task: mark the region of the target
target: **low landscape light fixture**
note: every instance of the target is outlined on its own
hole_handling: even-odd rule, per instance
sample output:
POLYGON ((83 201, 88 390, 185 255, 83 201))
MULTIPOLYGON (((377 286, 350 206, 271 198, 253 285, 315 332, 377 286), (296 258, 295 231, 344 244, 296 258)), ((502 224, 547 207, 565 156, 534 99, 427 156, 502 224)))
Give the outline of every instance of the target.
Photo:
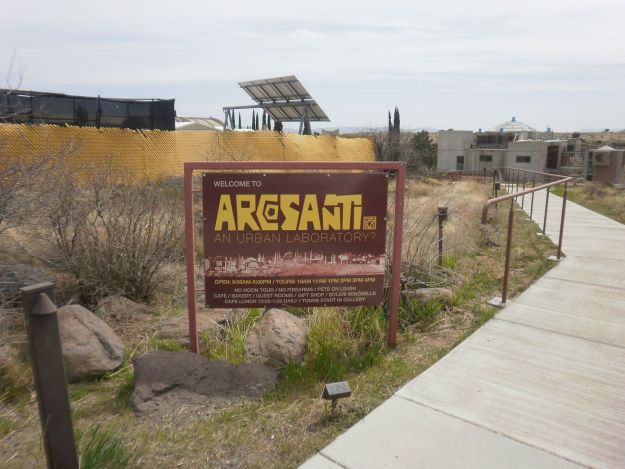
POLYGON ((343 382, 330 383, 326 384, 322 394, 322 398, 326 400, 331 400, 331 416, 336 416, 337 410, 338 399, 349 397, 351 396, 351 389, 347 381, 341 381, 343 382))

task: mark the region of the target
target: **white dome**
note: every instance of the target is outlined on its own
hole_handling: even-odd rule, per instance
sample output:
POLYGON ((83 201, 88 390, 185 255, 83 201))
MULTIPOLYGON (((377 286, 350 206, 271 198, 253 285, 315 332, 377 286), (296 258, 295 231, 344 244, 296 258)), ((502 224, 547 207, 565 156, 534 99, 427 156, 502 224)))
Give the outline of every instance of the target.
POLYGON ((490 129, 489 128, 489 132, 504 132, 508 133, 529 132, 535 132, 536 130, 528 125, 518 121, 513 116, 511 120, 500 124, 490 129))

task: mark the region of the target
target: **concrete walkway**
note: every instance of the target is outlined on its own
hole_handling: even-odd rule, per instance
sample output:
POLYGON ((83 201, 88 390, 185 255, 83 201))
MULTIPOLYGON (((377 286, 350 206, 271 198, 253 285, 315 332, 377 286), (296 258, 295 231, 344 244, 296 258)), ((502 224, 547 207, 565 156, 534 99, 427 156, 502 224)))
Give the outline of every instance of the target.
MULTIPOLYGON (((531 287, 513 300, 491 320, 437 363, 402 388, 397 393, 302 466, 307 469, 368 468, 491 468, 514 467, 549 468, 589 466, 594 467, 625 467, 625 226, 575 204, 568 202, 563 247, 566 258, 531 287)), ((551 195, 546 234, 557 243, 562 198, 551 195)), ((536 194, 533 217, 542 222, 545 192, 536 194)))

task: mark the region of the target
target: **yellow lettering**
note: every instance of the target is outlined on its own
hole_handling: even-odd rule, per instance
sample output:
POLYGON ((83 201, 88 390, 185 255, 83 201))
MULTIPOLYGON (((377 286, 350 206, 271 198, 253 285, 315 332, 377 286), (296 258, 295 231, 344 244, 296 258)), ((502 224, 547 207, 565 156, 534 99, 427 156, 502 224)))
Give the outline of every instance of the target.
POLYGON ((264 194, 260 196, 257 213, 257 217, 261 230, 268 231, 278 231, 278 194, 264 194))
POLYGON ((338 206, 338 202, 336 194, 327 194, 324 201, 324 206, 322 210, 323 216, 323 230, 330 230, 328 229, 341 230, 341 211, 338 206), (329 210, 327 207, 333 207, 333 210, 329 210))
POLYGON ((236 197, 236 201, 238 225, 238 230, 243 231, 248 224, 250 229, 254 231, 259 230, 259 227, 254 218, 253 215, 256 210, 256 197, 252 194, 238 194, 236 197))
POLYGON ((229 194, 222 194, 220 197, 215 225, 215 231, 219 231, 224 229, 223 226, 225 223, 228 231, 232 231, 236 230, 236 226, 235 221, 232 204, 229 194))
POLYGON ((301 215, 299 225, 299 230, 308 230, 308 225, 312 223, 314 230, 321 230, 320 216, 318 208, 317 198, 315 194, 306 194, 302 206, 301 215))
POLYGON ((297 225, 299 217, 299 211, 293 208, 291 204, 299 204, 299 195, 295 194, 281 194, 280 199, 280 211, 285 217, 280 229, 287 231, 293 231, 297 230, 297 225))

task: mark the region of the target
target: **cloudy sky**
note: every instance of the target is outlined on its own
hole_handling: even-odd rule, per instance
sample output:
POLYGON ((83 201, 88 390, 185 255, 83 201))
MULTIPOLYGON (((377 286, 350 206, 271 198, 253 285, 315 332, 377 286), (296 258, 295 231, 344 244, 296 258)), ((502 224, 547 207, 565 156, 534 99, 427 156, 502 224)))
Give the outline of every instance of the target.
POLYGON ((344 0, 300 2, 254 1, 128 1, 22 0, 4 2, 0 54, 0 87, 15 84, 20 73, 23 89, 114 97, 175 98, 178 115, 223 117, 222 105, 249 104, 250 100, 236 83, 240 81, 296 74, 333 121, 325 126, 353 126, 370 127, 386 125, 386 111, 399 105, 403 128, 426 127, 468 129, 489 128, 513 116, 539 129, 571 130, 595 128, 625 128, 625 0, 525 0, 521 1, 481 0, 394 1, 344 0))

